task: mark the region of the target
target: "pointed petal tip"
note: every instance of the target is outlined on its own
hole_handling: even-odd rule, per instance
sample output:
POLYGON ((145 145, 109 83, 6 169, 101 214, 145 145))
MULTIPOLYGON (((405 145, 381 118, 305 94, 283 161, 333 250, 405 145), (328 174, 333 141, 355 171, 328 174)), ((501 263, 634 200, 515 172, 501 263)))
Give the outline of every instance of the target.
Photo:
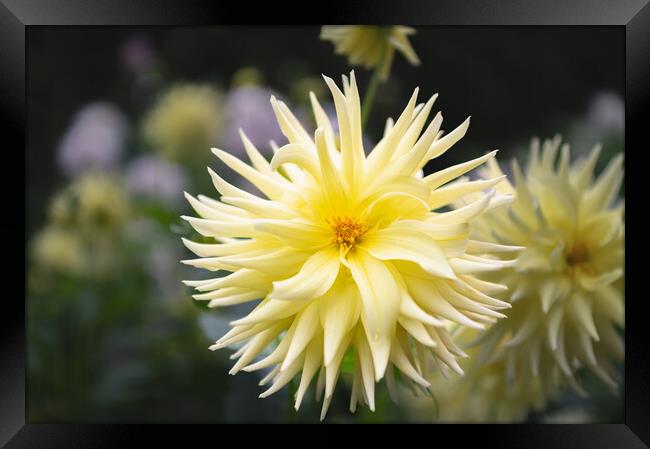
POLYGON ((211 152, 220 159, 223 160, 223 158, 228 156, 230 154, 225 151, 215 147, 211 147, 211 152))

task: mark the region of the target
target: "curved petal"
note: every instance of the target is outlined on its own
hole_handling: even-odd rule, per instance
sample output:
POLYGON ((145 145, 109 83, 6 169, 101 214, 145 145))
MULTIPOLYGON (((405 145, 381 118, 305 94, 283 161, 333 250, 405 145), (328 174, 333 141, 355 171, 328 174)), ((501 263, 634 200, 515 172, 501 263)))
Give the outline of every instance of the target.
POLYGON ((311 174, 316 180, 320 180, 321 176, 320 169, 315 152, 308 150, 303 144, 287 144, 279 149, 274 155, 271 161, 271 168, 275 170, 282 165, 286 163, 292 163, 305 170, 311 174))
POLYGON ((392 272, 385 263, 372 256, 367 252, 358 246, 356 250, 348 255, 348 264, 361 296, 363 307, 363 313, 367 321, 370 333, 370 340, 378 340, 393 328, 398 318, 401 301, 401 292, 392 272))
POLYGON ((357 292, 352 283, 342 284, 339 288, 333 287, 320 303, 319 310, 320 320, 324 333, 324 364, 328 365, 336 354, 345 336, 353 327, 358 322, 360 311, 360 300, 357 292))
POLYGON ((456 275, 450 266, 441 248, 436 244, 435 240, 423 233, 400 226, 396 224, 364 236, 360 246, 374 257, 381 260, 404 260, 414 262, 431 275, 449 279, 455 279, 456 275))
POLYGON ((275 299, 292 301, 301 300, 310 300, 321 296, 327 292, 333 284, 338 274, 340 265, 338 249, 332 247, 328 247, 310 256, 296 275, 287 279, 273 283, 273 289, 269 296, 275 299))

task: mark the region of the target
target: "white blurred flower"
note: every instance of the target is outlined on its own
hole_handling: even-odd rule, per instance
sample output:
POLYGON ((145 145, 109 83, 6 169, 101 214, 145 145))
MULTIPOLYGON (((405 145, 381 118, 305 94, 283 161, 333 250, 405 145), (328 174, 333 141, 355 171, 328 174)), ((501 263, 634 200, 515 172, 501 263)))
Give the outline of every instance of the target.
POLYGON ((75 176, 90 169, 99 170, 106 170, 114 167, 118 162, 122 154, 128 131, 128 123, 126 117, 113 105, 101 102, 96 102, 88 105, 81 109, 75 116, 71 125, 63 136, 58 149, 58 162, 63 172, 69 176, 75 176))
POLYGON ((256 86, 246 85, 230 91, 227 98, 226 105, 229 127, 224 137, 223 146, 236 156, 243 156, 245 150, 238 129, 244 129, 248 138, 263 154, 271 155, 270 140, 282 145, 286 141, 278 125, 269 100, 272 96, 279 96, 272 89, 256 86))
POLYGON ((594 141, 608 142, 622 149, 623 143, 625 118, 624 101, 618 94, 610 91, 600 91, 593 95, 583 115, 575 119, 569 128, 568 138, 572 143, 572 153, 577 157, 584 157, 588 155, 594 141))
POLYGON ((127 188, 132 193, 151 199, 158 200, 169 205, 178 205, 182 200, 182 191, 186 190, 189 183, 188 176, 183 168, 156 156, 149 155, 142 156, 132 161, 127 168, 125 177, 127 188))
POLYGON ((625 112, 624 101, 618 94, 607 91, 601 91, 593 96, 589 104, 587 112, 587 120, 590 125, 602 132, 613 131, 619 133, 623 133, 625 124, 625 112))
POLYGON ((157 238, 155 244, 151 245, 146 257, 146 269, 149 275, 153 279, 157 292, 156 297, 163 303, 170 306, 175 304, 180 297, 180 290, 178 286, 180 282, 180 275, 177 269, 178 262, 182 257, 181 247, 173 242, 157 238))

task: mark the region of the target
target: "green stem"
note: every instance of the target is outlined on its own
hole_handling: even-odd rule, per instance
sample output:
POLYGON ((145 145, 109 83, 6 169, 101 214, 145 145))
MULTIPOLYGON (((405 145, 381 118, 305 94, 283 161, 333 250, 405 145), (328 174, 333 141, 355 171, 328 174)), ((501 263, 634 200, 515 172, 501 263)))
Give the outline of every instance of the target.
POLYGON ((378 88, 382 80, 382 71, 389 53, 388 42, 386 34, 389 32, 385 29, 381 29, 383 42, 382 55, 375 68, 369 83, 362 106, 361 119, 362 128, 365 128, 370 115, 370 114, 378 88))
POLYGON ((362 129, 365 128, 373 105, 377 90, 381 81, 381 65, 378 65, 375 69, 372 76, 370 81, 368 87, 364 100, 362 108, 362 114, 361 119, 362 129))

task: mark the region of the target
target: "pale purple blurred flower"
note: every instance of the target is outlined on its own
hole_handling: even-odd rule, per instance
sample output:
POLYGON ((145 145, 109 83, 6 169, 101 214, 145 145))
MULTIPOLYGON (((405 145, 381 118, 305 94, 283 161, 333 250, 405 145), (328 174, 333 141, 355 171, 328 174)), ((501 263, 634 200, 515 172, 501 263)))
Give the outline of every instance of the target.
POLYGON ((612 131, 619 133, 624 133, 625 113, 624 101, 618 94, 607 91, 601 91, 593 96, 589 104, 587 112, 587 120, 591 126, 603 132, 612 131))
POLYGON ((224 150, 238 157, 242 157, 244 153, 244 148, 239 135, 239 129, 241 128, 254 145, 264 154, 271 155, 270 139, 274 141, 279 145, 285 144, 286 140, 278 125, 269 100, 273 94, 278 97, 277 93, 270 89, 257 86, 242 86, 229 92, 226 102, 226 106, 228 125, 228 130, 224 136, 223 143, 224 150))
POLYGON ((121 61, 127 69, 135 74, 140 74, 148 70, 154 65, 156 57, 154 47, 150 37, 143 34, 138 34, 130 37, 124 42, 120 50, 119 54, 121 61))
POLYGON ((169 205, 177 205, 181 203, 183 199, 183 191, 187 189, 189 183, 189 179, 183 168, 157 156, 149 155, 142 156, 132 161, 126 169, 126 183, 128 190, 135 194, 151 199, 158 200, 169 205))
POLYGON ((87 170, 107 170, 116 166, 122 154, 128 131, 128 122, 125 116, 114 106, 108 103, 96 102, 83 107, 74 117, 72 124, 61 139, 58 150, 58 162, 63 172, 69 176, 75 176, 87 170))

